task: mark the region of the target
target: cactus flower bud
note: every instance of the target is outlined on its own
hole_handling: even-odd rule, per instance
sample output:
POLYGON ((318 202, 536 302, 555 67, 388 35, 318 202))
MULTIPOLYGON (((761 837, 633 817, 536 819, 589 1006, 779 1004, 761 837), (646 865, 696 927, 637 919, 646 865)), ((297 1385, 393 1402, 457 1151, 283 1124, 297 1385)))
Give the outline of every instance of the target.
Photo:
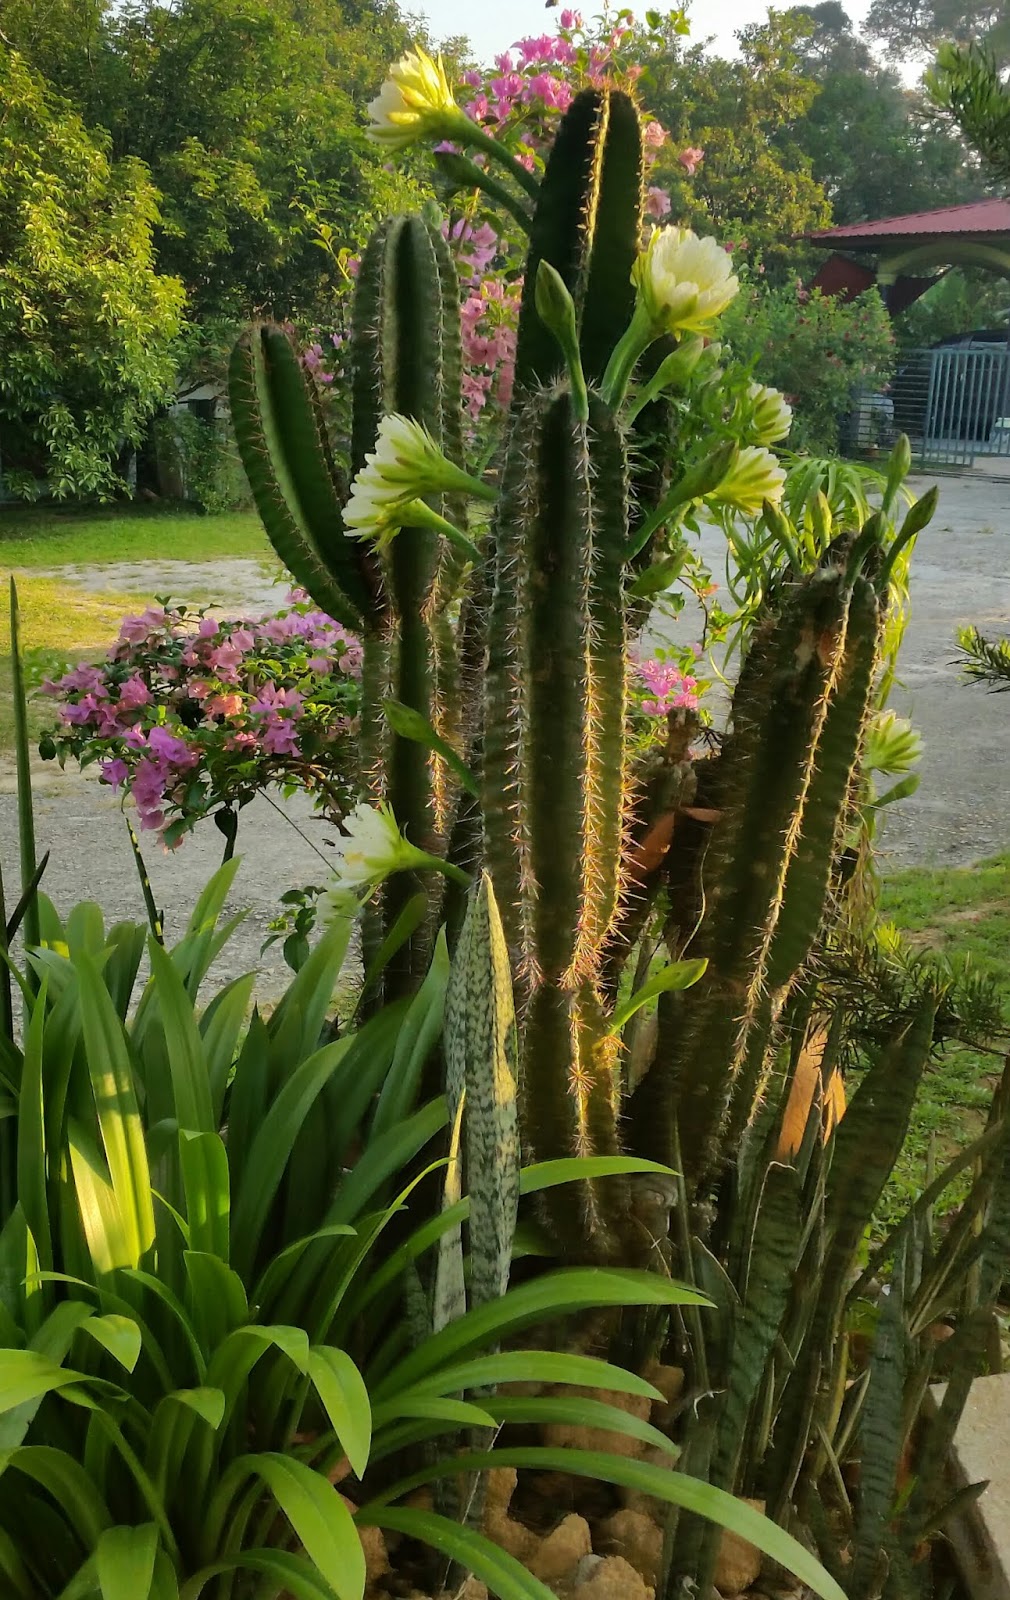
POLYGON ((711 500, 724 504, 747 514, 759 514, 766 501, 775 506, 781 501, 786 475, 775 456, 769 450, 756 446, 748 446, 739 450, 729 470, 710 496, 711 500))
POLYGON ((460 123, 468 120, 457 105, 440 55, 434 59, 418 46, 393 64, 379 94, 367 107, 371 120, 368 130, 369 138, 389 149, 398 150, 426 137, 449 138, 460 123))
POLYGON ((792 423, 792 410, 785 398, 777 389, 754 382, 748 386, 747 396, 751 406, 751 419, 749 431, 754 442, 760 445, 768 445, 784 439, 789 433, 792 423))
POLYGON ((588 396, 581 361, 575 309, 571 294, 559 272, 544 258, 539 262, 535 284, 535 308, 541 319, 558 341, 566 361, 578 418, 584 422, 589 416, 588 396))

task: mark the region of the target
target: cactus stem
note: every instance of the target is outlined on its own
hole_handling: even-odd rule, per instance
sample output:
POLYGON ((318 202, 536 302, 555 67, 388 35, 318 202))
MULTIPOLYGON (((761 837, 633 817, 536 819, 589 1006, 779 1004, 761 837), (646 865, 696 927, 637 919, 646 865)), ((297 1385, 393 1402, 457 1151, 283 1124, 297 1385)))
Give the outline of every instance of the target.
POLYGON ((508 173, 535 202, 539 195, 539 182, 502 144, 467 118, 468 126, 453 135, 461 142, 465 142, 468 147, 478 149, 484 152, 508 173))
POLYGON ((637 301, 630 323, 613 351, 605 371, 601 387, 604 398, 615 409, 620 407, 624 399, 634 368, 644 352, 658 335, 652 319, 643 305, 637 301))

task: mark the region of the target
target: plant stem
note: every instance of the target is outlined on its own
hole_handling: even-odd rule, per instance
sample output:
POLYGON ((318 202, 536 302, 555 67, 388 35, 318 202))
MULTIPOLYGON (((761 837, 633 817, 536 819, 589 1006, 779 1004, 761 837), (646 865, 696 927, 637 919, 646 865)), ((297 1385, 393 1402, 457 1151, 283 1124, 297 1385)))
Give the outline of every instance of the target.
POLYGON ((140 881, 149 923, 153 935, 158 944, 164 946, 164 931, 162 917, 158 910, 137 835, 129 818, 124 811, 124 817, 140 881))

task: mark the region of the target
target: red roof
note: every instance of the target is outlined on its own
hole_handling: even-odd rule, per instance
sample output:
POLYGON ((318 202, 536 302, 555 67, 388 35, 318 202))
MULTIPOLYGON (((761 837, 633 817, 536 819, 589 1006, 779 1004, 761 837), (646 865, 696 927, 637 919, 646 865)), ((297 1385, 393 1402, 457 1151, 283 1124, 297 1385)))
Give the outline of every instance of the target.
POLYGON ((994 198, 985 200, 825 230, 807 235, 811 241, 837 243, 862 241, 871 242, 880 238, 905 238, 941 235, 973 236, 992 233, 1010 234, 1010 199, 994 198))

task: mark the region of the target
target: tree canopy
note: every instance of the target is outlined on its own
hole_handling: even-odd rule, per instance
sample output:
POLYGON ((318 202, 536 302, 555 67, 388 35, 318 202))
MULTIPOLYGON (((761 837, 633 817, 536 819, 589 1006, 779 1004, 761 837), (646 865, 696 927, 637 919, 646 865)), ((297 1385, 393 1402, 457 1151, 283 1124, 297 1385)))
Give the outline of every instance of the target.
POLYGON ((148 417, 171 390, 174 373, 173 342, 180 329, 185 291, 178 279, 155 273, 151 235, 158 219, 157 194, 143 165, 131 157, 112 160, 107 137, 86 128, 80 116, 56 95, 19 54, 0 43, 0 419, 5 474, 31 476, 47 474, 57 495, 107 493, 116 485, 112 462, 124 443, 137 440, 148 417))
POLYGON ((89 127, 107 129, 113 155, 144 161, 162 198, 156 245, 160 269, 184 280, 192 314, 245 317, 263 309, 282 317, 315 313, 332 269, 318 248, 319 217, 346 229, 342 243, 355 244, 371 216, 395 208, 412 186, 409 177, 389 173, 364 138, 361 110, 409 36, 392 0, 135 0, 114 8, 104 0, 52 0, 44 9, 32 0, 6 0, 3 31, 73 104, 89 127))

